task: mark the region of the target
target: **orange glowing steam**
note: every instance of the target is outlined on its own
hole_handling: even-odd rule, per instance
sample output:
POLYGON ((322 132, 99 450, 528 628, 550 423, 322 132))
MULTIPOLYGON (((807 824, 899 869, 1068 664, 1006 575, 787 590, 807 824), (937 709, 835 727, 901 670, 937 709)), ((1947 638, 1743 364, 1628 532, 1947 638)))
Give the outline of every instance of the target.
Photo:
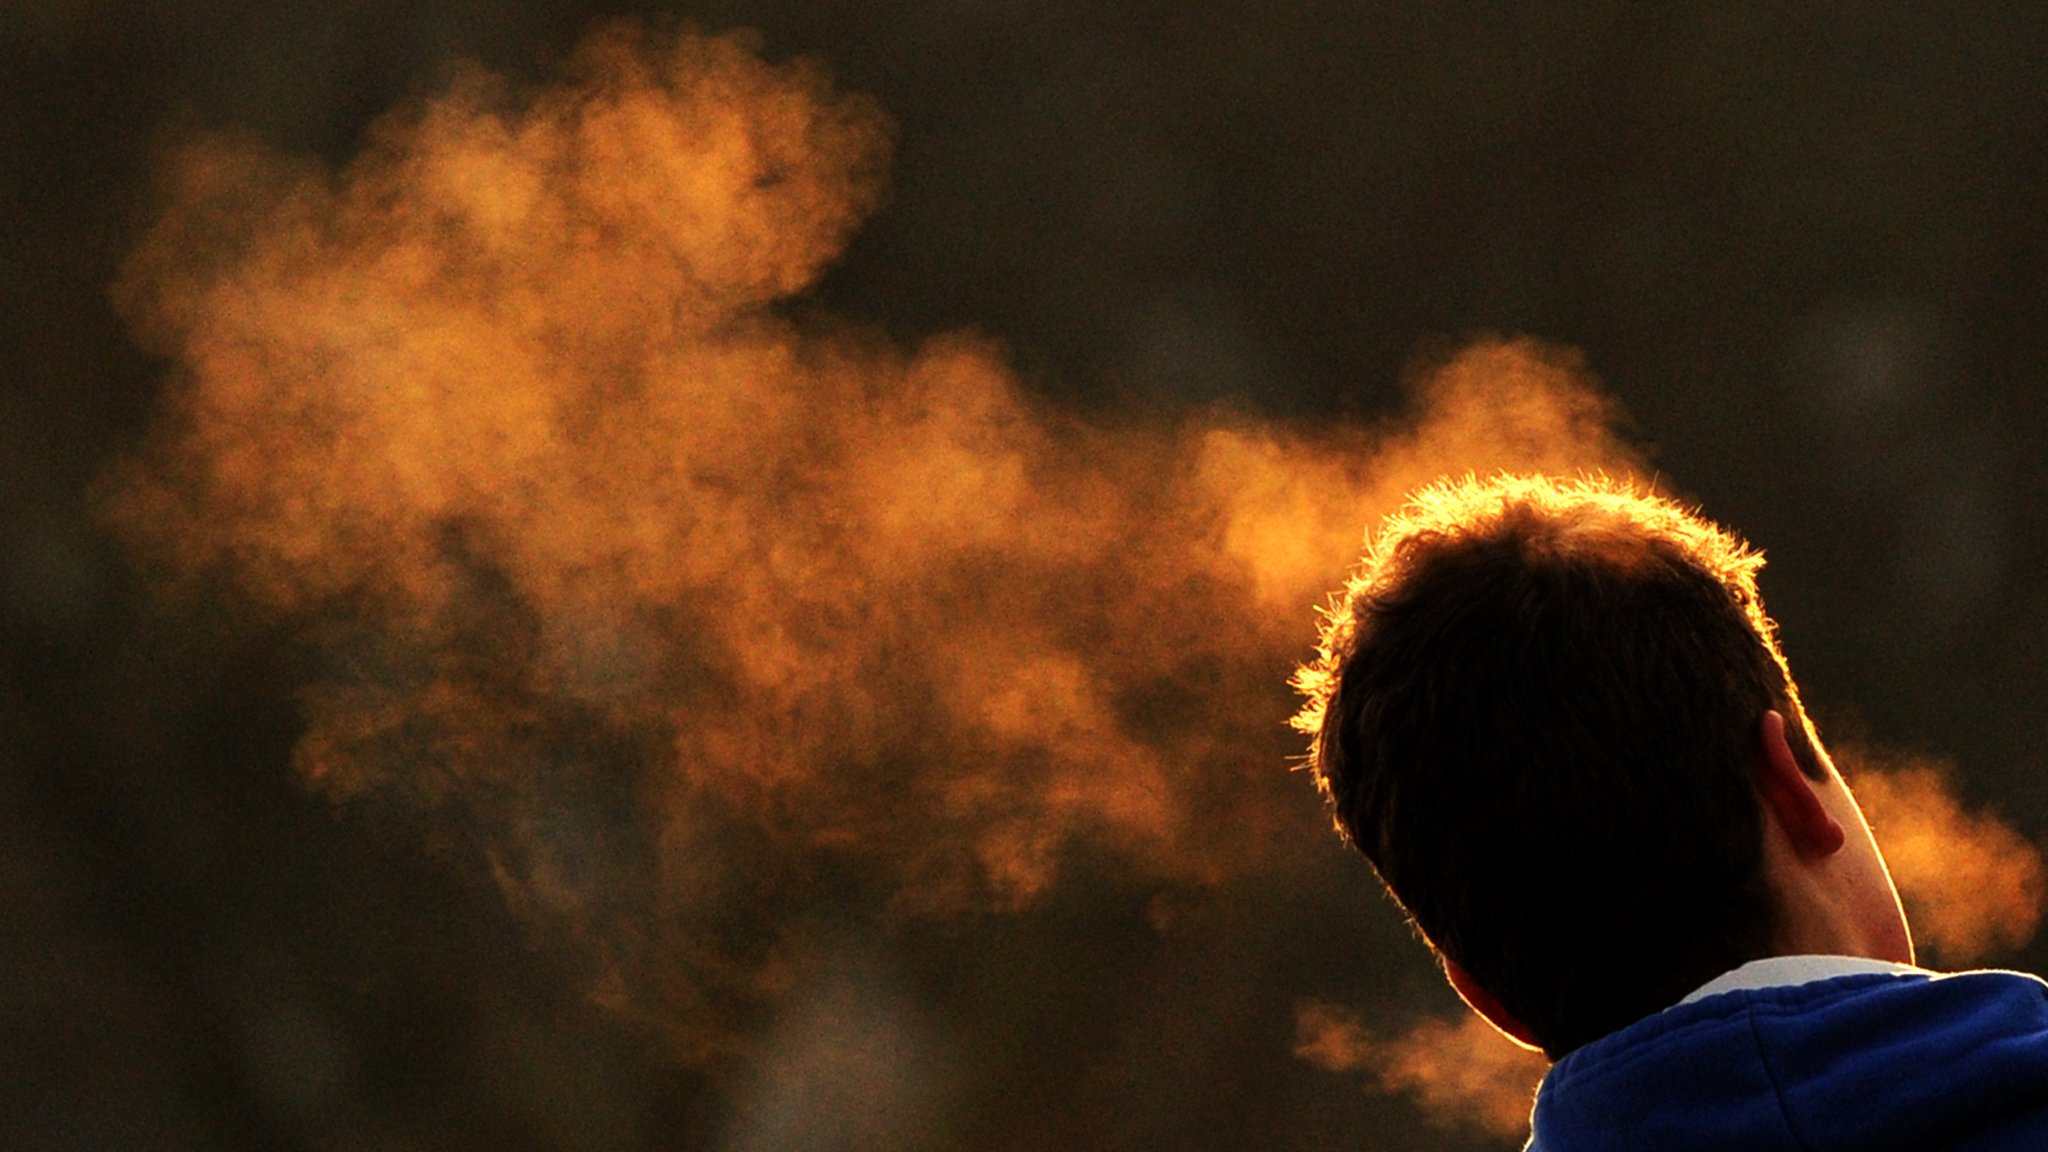
POLYGON ((1610 433, 1617 414, 1608 400, 1592 387, 1579 353, 1528 340, 1476 342, 1418 380, 1417 399, 1430 419, 1376 438, 1357 431, 1317 439, 1276 428, 1217 428, 1202 434, 1197 455, 1197 483, 1221 513, 1221 551, 1228 566, 1249 578, 1260 605, 1291 621, 1301 605, 1319 601, 1330 587, 1330 555, 1356 555, 1365 529, 1416 489, 1448 472, 1510 470, 1569 474, 1603 466, 1626 473, 1636 460, 1610 433))
POLYGON ((1376 1037, 1350 1009, 1320 1001, 1307 1001, 1297 1006, 1295 1055, 1332 1072, 1365 1071, 1378 1090, 1410 1095, 1432 1123, 1445 1127, 1464 1126, 1507 1137, 1526 1136, 1536 1086, 1549 1065, 1543 1056, 1513 1044, 1476 1015, 1466 1014, 1455 1023, 1429 1018, 1390 1040, 1376 1037))
POLYGON ((833 92, 812 65, 767 66, 736 38, 657 38, 617 27, 590 40, 559 85, 531 90, 475 72, 421 108, 388 118, 338 173, 216 137, 191 142, 168 169, 163 213, 129 264, 117 295, 141 338, 177 365, 144 449, 107 480, 105 512, 171 594, 219 597, 248 620, 298 636, 307 655, 298 772, 337 801, 395 804, 483 861, 551 938, 585 944, 605 998, 686 1019, 707 1053, 735 1026, 717 1008, 775 994, 786 929, 812 905, 820 873, 875 878, 861 897, 903 915, 1039 900, 1083 840, 1149 883, 1205 884, 1303 844, 1285 676, 1306 642, 1310 611, 1356 552, 1362 526, 1444 470, 1627 467, 1602 405, 1569 355, 1526 341, 1478 344, 1421 381, 1413 420, 1375 435, 1168 414, 1105 431, 1050 411, 1024 393, 986 340, 951 333, 906 351, 873 334, 787 319, 777 305, 814 282, 878 198, 889 130, 868 102, 833 92))
POLYGON ((2044 889, 2044 867, 2041 851, 1993 813, 1967 810, 1954 792, 1952 768, 1943 763, 1851 746, 1835 750, 1835 759, 1849 764, 1851 784, 1884 854, 1921 950, 1943 965, 1966 966, 1997 954, 2017 951, 2031 941, 2039 925, 2044 889))

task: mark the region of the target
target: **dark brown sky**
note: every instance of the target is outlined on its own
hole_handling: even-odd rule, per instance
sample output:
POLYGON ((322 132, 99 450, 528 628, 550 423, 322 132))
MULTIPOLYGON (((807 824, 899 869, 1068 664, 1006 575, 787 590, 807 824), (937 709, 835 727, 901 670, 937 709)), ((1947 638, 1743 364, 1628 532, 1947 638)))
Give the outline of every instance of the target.
POLYGON ((1583 350, 1662 480, 1769 551, 1765 588, 1809 697, 1832 730, 1955 760, 1961 791, 2041 841, 2048 793, 2048 536, 2034 510, 2048 494, 2048 215, 2048 16, 2022 2, 1879 12, 1858 4, 1405 4, 724 3, 659 7, 475 0, 446 4, 55 1, 0 20, 0 275, 12 305, 0 319, 0 905, 15 925, 0 956, 10 1043, 0 1094, 0 1142, 13 1147, 817 1148, 768 1120, 792 1098, 854 1110, 873 1071, 831 1074, 852 1035, 900 1061, 901 1122, 944 1147, 1499 1148, 1501 1140, 1429 1128, 1413 1105, 1292 1058, 1291 1007, 1304 996, 1351 1004, 1385 1030, 1450 1005, 1364 872, 1339 855, 1238 883, 1176 887, 1081 853, 1054 895, 1027 908, 873 925, 880 891, 858 861, 807 865, 804 916, 806 994, 713 1004, 779 1058, 717 1073, 675 1058, 656 1025, 589 998, 591 956, 547 938, 504 901, 475 828, 378 795, 336 807, 292 772, 307 698, 348 619, 245 619, 224 603, 151 601, 129 553, 87 514, 93 483, 139 442, 174 367, 136 347, 107 290, 160 204, 164 151, 197 132, 239 132, 269 151, 345 161, 375 117, 443 88, 459 60, 538 80, 603 16, 759 30, 769 60, 812 54, 895 122, 885 205, 789 315, 879 328, 902 345, 961 328, 991 336, 1027 393, 1062 418, 1149 425, 1203 405, 1280 426, 1371 426, 1400 412, 1405 368, 1482 333, 1527 334, 1583 350))

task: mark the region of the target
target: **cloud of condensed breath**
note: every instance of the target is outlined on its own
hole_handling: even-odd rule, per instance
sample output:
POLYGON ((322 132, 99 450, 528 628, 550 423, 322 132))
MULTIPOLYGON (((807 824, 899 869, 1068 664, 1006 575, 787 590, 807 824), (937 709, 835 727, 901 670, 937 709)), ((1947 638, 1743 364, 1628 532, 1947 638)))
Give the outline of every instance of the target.
POLYGON ((1296 1006, 1296 1056, 1331 1072, 1365 1071, 1377 1090, 1411 1095, 1432 1123, 1445 1127, 1465 1126, 1506 1137, 1526 1137, 1536 1087, 1550 1063, 1540 1054, 1515 1045, 1477 1015, 1467 1013, 1454 1022, 1430 1018, 1389 1039, 1375 1035, 1356 1013, 1339 1005, 1309 999, 1296 1006))
POLYGON ((786 938, 822 901, 817 876, 837 876, 897 915, 1040 900, 1079 843, 1146 883, 1207 885, 1303 843, 1286 676, 1312 638, 1312 611, 1358 551, 1361 528, 1441 472, 1629 467, 1574 356, 1527 341, 1479 343, 1418 378, 1414 418, 1382 430, 1302 428, 1181 411, 1094 427, 1035 403, 985 339, 949 333, 912 348, 778 310, 814 282, 881 197, 889 128, 870 102, 833 91, 816 66, 763 64, 739 38, 655 37, 616 27, 592 37, 559 83, 533 89, 474 72, 436 99, 385 119, 339 172, 217 136, 190 141, 168 166, 162 215, 128 265, 117 295, 140 339, 175 363, 146 445, 106 482, 106 513, 169 596, 222 596, 244 619, 297 637, 308 654, 296 771, 337 802, 393 804, 487 863, 518 910, 596 958, 601 997, 676 1025, 686 1051, 710 1058, 792 977, 786 938))
POLYGON ((2015 952, 2031 942, 2039 925, 2044 891, 2044 865, 2041 850, 1992 812, 1967 810, 1955 793, 1952 768, 1944 762, 1851 744, 1832 749, 1833 758, 1842 763, 1887 862, 1919 946, 1929 962, 1955 967, 1972 965, 1997 954, 2015 952))

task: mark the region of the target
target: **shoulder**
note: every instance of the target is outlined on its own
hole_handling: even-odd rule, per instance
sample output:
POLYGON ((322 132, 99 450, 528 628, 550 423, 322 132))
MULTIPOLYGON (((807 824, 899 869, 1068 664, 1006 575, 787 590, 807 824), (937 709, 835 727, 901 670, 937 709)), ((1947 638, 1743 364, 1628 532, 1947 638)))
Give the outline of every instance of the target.
POLYGON ((1854 974, 1799 984, 1727 991, 1674 1007, 1569 1055, 1553 1068, 1538 1096, 1533 1152, 1569 1152, 1612 1147, 1797 1149, 1886 1148, 1995 1150, 2048 1148, 2048 983, 2021 973, 1985 971, 1953 974, 1854 974))

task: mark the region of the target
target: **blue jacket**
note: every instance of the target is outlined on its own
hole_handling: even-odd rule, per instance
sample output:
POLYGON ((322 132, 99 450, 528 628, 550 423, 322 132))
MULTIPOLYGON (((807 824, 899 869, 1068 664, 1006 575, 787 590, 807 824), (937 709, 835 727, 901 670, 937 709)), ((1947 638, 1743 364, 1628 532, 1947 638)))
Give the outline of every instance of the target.
POLYGON ((1987 971, 1940 976, 1857 974, 1792 985, 1724 992, 1674 1007, 1572 1052, 1552 1067, 1537 1093, 1531 1152, 2048 1152, 2048 984, 2025 974, 1987 971))

